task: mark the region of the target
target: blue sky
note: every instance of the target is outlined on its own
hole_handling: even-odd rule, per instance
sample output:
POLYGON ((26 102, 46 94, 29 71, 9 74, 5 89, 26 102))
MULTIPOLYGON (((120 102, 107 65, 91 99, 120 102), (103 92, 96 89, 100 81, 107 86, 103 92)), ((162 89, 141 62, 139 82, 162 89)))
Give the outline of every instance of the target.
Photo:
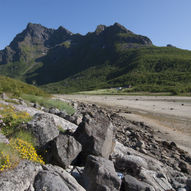
POLYGON ((0 0, 0 49, 2 49, 9 44, 16 34, 24 30, 28 22, 39 23, 47 27, 56 28, 61 25, 74 33, 78 33, 85 34, 90 31, 94 31, 97 25, 101 24, 110 25, 116 22, 120 23, 133 32, 147 36, 152 40, 155 45, 160 46, 166 46, 166 44, 171 44, 184 49, 191 49, 191 10, 190 12, 191 4, 191 0, 95 0, 97 1, 89 0, 0 0))

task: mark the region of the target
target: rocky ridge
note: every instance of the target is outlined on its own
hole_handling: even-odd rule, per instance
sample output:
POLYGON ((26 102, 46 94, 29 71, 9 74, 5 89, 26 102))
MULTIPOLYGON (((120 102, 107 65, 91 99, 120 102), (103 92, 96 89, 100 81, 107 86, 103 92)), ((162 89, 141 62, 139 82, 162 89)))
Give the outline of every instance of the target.
POLYGON ((23 108, 29 111, 33 115, 33 119, 25 125, 25 128, 33 133, 37 140, 37 146, 47 165, 42 165, 23 160, 16 168, 0 174, 0 190, 5 191, 13 190, 17 191, 38 191, 42 190, 53 191, 65 190, 80 191, 86 190, 91 191, 95 190, 100 191, 104 190, 119 191, 171 191, 175 190, 180 191, 191 191, 191 156, 187 153, 177 147, 175 143, 157 139, 153 134, 151 127, 144 125, 146 124, 129 121, 110 110, 104 109, 95 105, 91 105, 82 103, 72 103, 76 108, 76 112, 71 117, 64 112, 54 108, 49 109, 43 108, 38 109, 25 105, 23 101, 21 105, 15 105, 16 109, 23 108), (60 131, 56 128, 56 120, 58 117, 62 122, 62 127, 64 131, 60 131), (68 126, 63 126, 65 121, 68 126), (71 125, 72 128, 67 128, 71 125))

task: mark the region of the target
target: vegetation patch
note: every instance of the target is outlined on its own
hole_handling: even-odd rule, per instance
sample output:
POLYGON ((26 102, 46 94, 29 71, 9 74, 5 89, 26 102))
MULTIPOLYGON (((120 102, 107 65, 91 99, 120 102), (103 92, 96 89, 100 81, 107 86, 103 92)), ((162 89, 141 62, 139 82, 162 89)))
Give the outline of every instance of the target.
POLYGON ((0 74, 0 93, 5 92, 10 93, 14 96, 19 97, 22 93, 29 94, 40 96, 47 96, 49 95, 42 90, 32 85, 27 84, 18 80, 12 79, 8 77, 2 76, 0 74))
POLYGON ((9 141, 6 143, 0 143, 0 172, 13 168, 18 164, 20 160, 24 159, 39 163, 44 164, 42 157, 38 155, 35 149, 35 140, 31 133, 23 129, 21 124, 25 123, 31 119, 31 118, 28 113, 16 111, 14 107, 10 105, 8 105, 0 104, 0 123, 1 133, 5 135, 9 141))
POLYGON ((38 103, 38 104, 47 108, 51 108, 52 107, 60 109, 58 110, 63 110, 67 112, 69 114, 73 114, 75 111, 73 107, 67 103, 57 99, 45 98, 46 97, 37 96, 26 94, 22 95, 22 97, 23 99, 34 103, 38 103))
POLYGON ((10 136, 14 134, 15 132, 19 131, 19 130, 18 126, 23 123, 27 122, 31 119, 30 115, 26 112, 24 112, 16 111, 14 107, 12 105, 8 105, 0 104, 0 114, 1 124, 0 122, 1 131, 4 135, 9 137, 10 136))
POLYGON ((98 89, 106 89, 116 87, 125 87, 131 85, 132 89, 132 92, 143 92, 141 91, 150 92, 172 92, 172 94, 183 94, 191 92, 191 52, 189 51, 171 47, 160 47, 151 46, 147 47, 144 47, 125 49, 118 47, 113 54, 115 57, 110 56, 110 58, 96 63, 79 72, 77 72, 61 81, 40 86, 45 90, 49 91, 51 93, 74 93, 82 91, 90 91, 98 89))

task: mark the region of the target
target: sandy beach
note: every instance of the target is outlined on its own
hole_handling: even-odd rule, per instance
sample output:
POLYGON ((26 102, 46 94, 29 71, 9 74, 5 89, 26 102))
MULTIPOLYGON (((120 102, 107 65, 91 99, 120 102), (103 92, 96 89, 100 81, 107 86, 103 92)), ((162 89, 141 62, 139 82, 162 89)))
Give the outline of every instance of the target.
POLYGON ((169 141, 174 141, 178 146, 187 151, 191 154, 191 97, 159 96, 123 96, 87 95, 55 95, 61 99, 77 101, 89 103, 94 103, 103 107, 109 108, 130 120, 135 121, 140 121, 152 127, 155 135, 159 139, 163 139, 169 141))

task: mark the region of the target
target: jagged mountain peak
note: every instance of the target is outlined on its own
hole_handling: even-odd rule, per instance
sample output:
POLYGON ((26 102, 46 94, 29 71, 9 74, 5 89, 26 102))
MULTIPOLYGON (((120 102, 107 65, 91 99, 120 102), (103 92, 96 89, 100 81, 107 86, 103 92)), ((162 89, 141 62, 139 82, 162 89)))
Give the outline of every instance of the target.
POLYGON ((114 32, 119 33, 132 33, 133 35, 133 32, 127 29, 127 28, 120 24, 116 22, 117 23, 115 23, 112 25, 108 27, 108 28, 114 32))
POLYGON ((102 24, 97 26, 96 30, 95 31, 96 34, 98 35, 104 31, 107 31, 115 33, 129 33, 133 34, 133 32, 132 32, 126 28, 122 25, 116 22, 117 23, 113 23, 115 24, 109 26, 103 25, 102 24))
POLYGON ((62 26, 59 26, 57 30, 57 31, 62 32, 67 34, 72 35, 73 33, 62 26))
POLYGON ((26 29, 31 29, 35 30, 37 28, 47 28, 41 25, 42 24, 33 23, 29 22, 27 25, 26 29))

